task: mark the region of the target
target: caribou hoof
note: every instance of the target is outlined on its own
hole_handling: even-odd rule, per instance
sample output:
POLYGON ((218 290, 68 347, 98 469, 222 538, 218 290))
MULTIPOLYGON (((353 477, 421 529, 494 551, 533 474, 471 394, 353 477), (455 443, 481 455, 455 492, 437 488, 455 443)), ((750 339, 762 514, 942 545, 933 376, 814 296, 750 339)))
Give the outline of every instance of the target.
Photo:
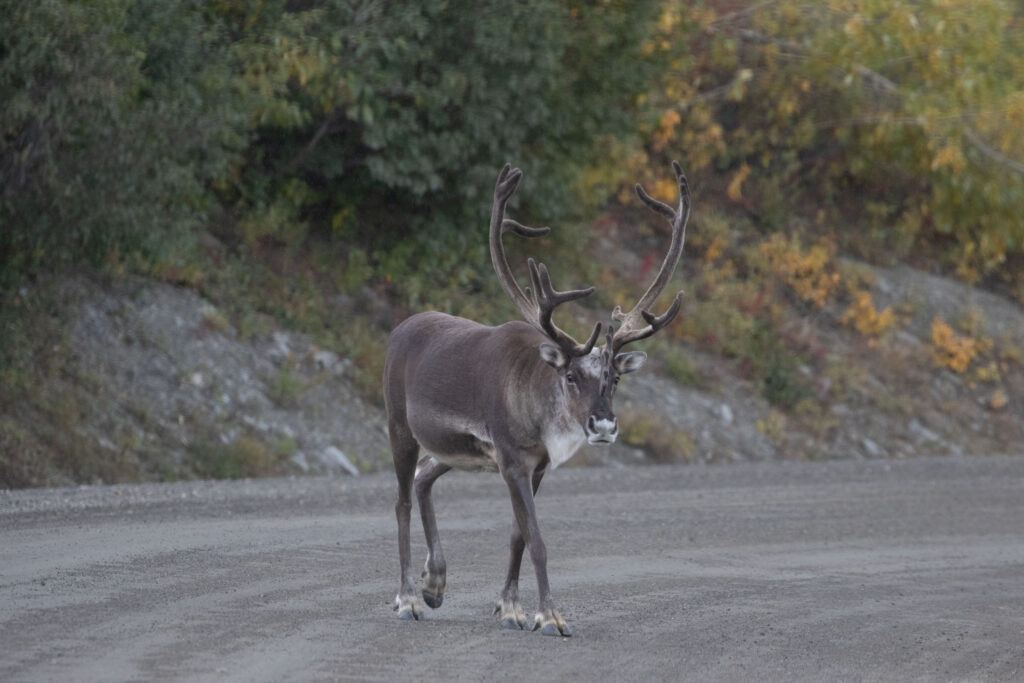
POLYGON ((518 600, 506 599, 499 599, 496 604, 493 613, 495 615, 500 615, 501 623, 501 628, 512 630, 522 630, 525 626, 526 620, 525 613, 518 600))
POLYGON ((435 575, 425 572, 423 576, 424 582, 422 593, 423 599, 428 606, 435 609, 442 605, 446 581, 444 574, 435 575))
POLYGON ((429 592, 425 587, 422 592, 423 600, 430 608, 435 609, 439 608, 443 602, 443 593, 438 593, 436 594, 429 592))
POLYGON ((535 631, 539 629, 542 635, 568 637, 572 635, 572 631, 556 609, 547 609, 536 614, 533 629, 535 631))
POLYGON ((398 595, 395 600, 395 604, 393 608, 397 613, 398 618, 404 620, 426 620, 426 609, 424 603, 416 596, 406 596, 398 595))

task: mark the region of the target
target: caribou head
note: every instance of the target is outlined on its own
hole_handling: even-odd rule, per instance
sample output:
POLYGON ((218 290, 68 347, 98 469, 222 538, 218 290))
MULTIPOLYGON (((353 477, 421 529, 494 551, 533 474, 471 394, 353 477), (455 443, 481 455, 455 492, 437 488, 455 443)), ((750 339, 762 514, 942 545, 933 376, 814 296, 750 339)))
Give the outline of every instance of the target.
POLYGON ((552 322, 557 307, 593 293, 593 288, 557 291, 545 266, 528 259, 531 286, 521 290, 512 274, 501 241, 505 231, 530 239, 546 234, 549 228, 528 228, 505 216, 506 206, 523 173, 506 165, 496 183, 489 233, 491 260, 502 286, 525 319, 493 327, 438 312, 417 313, 399 324, 389 336, 383 381, 389 433, 398 483, 397 516, 401 580, 395 606, 401 619, 424 619, 426 605, 436 609, 442 603, 446 582, 446 566, 437 531, 431 495, 433 482, 452 468, 499 471, 508 486, 515 518, 507 577, 495 611, 503 628, 522 629, 527 621, 518 596, 518 580, 523 551, 528 547, 534 564, 540 603, 533 625, 546 635, 570 635, 570 630, 551 600, 546 569, 546 554, 534 509, 534 496, 546 471, 569 459, 584 443, 611 444, 619 433, 612 403, 619 376, 639 369, 647 359, 645 353, 622 351, 626 345, 650 336, 670 323, 680 309, 681 291, 663 315, 649 312, 668 282, 681 256, 690 203, 686 179, 678 164, 673 164, 680 193, 678 209, 653 199, 637 184, 638 197, 671 224, 671 243, 654 281, 628 313, 616 306, 602 346, 595 346, 604 327, 598 322, 586 342, 582 344, 552 322), (421 596, 413 583, 409 531, 413 489, 418 500, 428 547, 421 596))
POLYGON ((496 186, 490 226, 490 245, 492 265, 504 290, 527 321, 548 338, 537 347, 541 358, 558 373, 560 390, 566 406, 582 429, 589 445, 613 444, 618 434, 618 424, 612 408, 612 401, 620 376, 642 368, 648 357, 641 351, 622 352, 626 344, 649 337, 672 321, 680 309, 682 292, 678 292, 668 310, 658 317, 648 312, 668 283, 681 257, 690 207, 687 181, 678 163, 672 162, 679 188, 679 204, 677 210, 651 197, 638 182, 634 188, 643 202, 667 219, 671 228, 671 241, 655 280, 627 314, 618 305, 610 315, 620 326, 616 329, 610 324, 604 346, 594 348, 603 326, 598 322, 586 343, 581 343, 553 323, 552 316, 558 306, 587 296, 594 292, 594 287, 560 292, 555 290, 546 267, 530 258, 528 263, 532 288, 521 289, 511 271, 504 250, 501 237, 507 231, 528 239, 546 235, 551 228, 530 228, 504 216, 507 203, 521 180, 522 172, 507 164, 500 172, 496 186))

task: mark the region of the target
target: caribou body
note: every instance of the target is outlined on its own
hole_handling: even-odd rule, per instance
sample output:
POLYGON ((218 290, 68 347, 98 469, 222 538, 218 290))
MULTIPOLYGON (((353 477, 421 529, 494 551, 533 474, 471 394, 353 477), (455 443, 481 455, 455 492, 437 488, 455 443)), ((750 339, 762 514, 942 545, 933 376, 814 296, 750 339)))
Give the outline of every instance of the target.
POLYGON ((673 164, 681 196, 676 210, 652 198, 637 184, 637 193, 647 205, 668 219, 672 228, 671 244, 654 282, 628 314, 617 308, 611 313, 619 328, 608 327, 603 346, 595 346, 603 326, 599 322, 587 342, 581 344, 551 322, 558 305, 590 295, 594 288, 558 292, 553 288, 546 267, 529 259, 532 287, 523 291, 514 279, 500 240, 505 231, 529 238, 547 234, 548 228, 529 228, 505 217, 505 206, 521 180, 521 171, 506 165, 496 183, 489 233, 492 263, 503 287, 525 318, 493 327, 438 312, 417 313, 399 324, 389 337, 383 383, 390 438, 398 484, 397 515, 401 577, 395 608, 402 619, 424 619, 426 604, 435 609, 442 604, 446 580, 446 566, 438 534, 431 496, 432 483, 451 469, 499 472, 508 486, 515 518, 506 580, 495 609, 504 628, 523 629, 527 621, 517 593, 523 551, 528 546, 538 582, 539 606, 532 625, 546 635, 572 634, 552 602, 546 568, 546 552, 537 521, 533 498, 546 471, 567 461, 584 444, 611 444, 619 432, 611 404, 619 377, 643 366, 645 353, 620 351, 625 344, 650 336, 669 323, 680 309, 681 291, 665 313, 656 317, 647 311, 668 283, 681 255, 690 205, 687 181, 677 163, 673 164), (428 548, 421 592, 414 586, 409 535, 413 488, 416 493, 428 548))

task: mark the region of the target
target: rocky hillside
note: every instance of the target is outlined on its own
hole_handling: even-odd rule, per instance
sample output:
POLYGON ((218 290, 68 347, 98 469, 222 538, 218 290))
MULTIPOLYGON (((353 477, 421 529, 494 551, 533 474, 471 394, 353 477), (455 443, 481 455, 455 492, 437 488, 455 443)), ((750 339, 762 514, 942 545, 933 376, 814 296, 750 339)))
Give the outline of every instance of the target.
MULTIPOLYGON (((3 461, 9 486, 314 473, 358 474, 390 466, 384 411, 356 388, 353 360, 316 346, 306 336, 281 329, 243 339, 218 308, 189 289, 138 278, 111 280, 91 274, 76 274, 55 286, 25 287, 18 295, 23 301, 53 295, 48 341, 36 344, 37 365, 26 381, 39 382, 32 400, 9 408, 3 418, 3 461)), ((805 331, 830 353, 829 371, 818 376, 808 365, 799 368, 817 395, 815 410, 780 411, 755 391, 732 360, 681 346, 659 349, 648 368, 624 381, 616 405, 624 429, 619 444, 609 449, 587 448, 572 464, 627 466, 650 462, 838 458, 876 458, 1022 451, 1024 440, 1024 379, 1018 347, 1024 339, 1024 311, 1008 299, 898 266, 873 271, 875 301, 899 309, 904 324, 883 344, 867 342, 825 314, 804 319, 805 331), (998 390, 981 370, 962 374, 935 364, 934 318, 954 319, 974 318, 977 338, 999 339, 998 390), (684 383, 674 382, 664 370, 674 353, 685 354, 700 379, 684 383)))

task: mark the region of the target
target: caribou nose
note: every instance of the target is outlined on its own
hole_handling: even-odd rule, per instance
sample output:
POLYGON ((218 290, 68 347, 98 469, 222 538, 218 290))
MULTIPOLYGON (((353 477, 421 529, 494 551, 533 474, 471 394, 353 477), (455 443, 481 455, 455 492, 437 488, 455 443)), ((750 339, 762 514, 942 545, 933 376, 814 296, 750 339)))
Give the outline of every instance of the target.
POLYGON ((618 432, 617 421, 613 416, 609 419, 605 417, 598 418, 591 414, 587 422, 588 440, 592 443, 609 443, 614 442, 618 432))

